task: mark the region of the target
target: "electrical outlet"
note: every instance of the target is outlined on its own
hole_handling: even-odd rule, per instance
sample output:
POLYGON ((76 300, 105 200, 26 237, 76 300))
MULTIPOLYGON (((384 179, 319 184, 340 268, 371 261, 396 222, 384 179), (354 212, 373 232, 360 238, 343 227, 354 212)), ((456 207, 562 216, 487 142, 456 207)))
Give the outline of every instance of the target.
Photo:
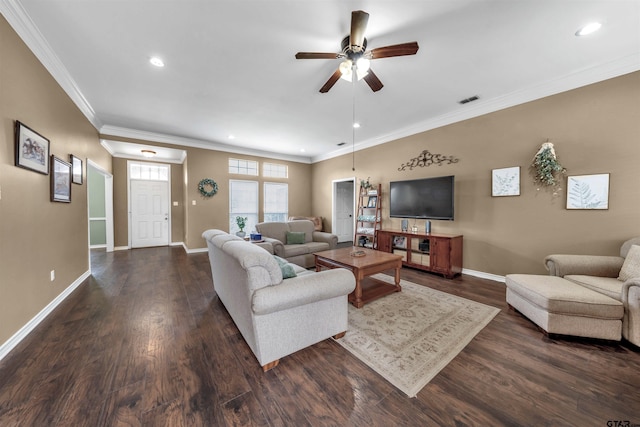
POLYGON ((50 281, 54 281, 55 279, 55 270, 51 270, 50 275, 50 281))

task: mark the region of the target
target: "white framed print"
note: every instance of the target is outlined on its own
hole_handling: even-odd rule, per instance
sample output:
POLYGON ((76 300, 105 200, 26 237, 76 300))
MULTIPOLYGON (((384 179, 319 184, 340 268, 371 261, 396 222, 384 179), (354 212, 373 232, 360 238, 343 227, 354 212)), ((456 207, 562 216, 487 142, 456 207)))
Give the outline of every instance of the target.
POLYGON ((594 174, 590 175, 569 176, 567 179, 567 209, 589 209, 608 210, 609 184, 609 174, 594 174))
POLYGON ((492 197, 515 196, 520 196, 520 166, 515 167, 501 168, 492 170, 492 197))

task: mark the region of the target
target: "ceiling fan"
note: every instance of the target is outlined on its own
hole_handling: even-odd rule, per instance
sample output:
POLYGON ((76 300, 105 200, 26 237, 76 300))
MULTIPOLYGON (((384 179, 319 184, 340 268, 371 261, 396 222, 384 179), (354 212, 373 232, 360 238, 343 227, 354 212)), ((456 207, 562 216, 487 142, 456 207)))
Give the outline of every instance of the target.
POLYGON ((364 36, 370 14, 363 11, 353 11, 351 21, 351 32, 341 42, 341 52, 337 53, 307 52, 299 52, 295 55, 296 59, 345 59, 338 68, 320 90, 321 93, 327 93, 340 78, 350 81, 356 76, 358 80, 363 79, 375 93, 384 87, 382 83, 369 67, 369 60, 399 56, 415 55, 419 48, 417 41, 377 48, 366 52, 367 40, 364 36))

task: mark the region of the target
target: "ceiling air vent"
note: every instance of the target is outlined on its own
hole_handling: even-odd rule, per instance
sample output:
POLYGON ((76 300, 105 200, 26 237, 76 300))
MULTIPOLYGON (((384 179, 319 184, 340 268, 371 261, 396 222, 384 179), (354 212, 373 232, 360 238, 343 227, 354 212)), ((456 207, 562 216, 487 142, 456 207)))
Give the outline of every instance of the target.
POLYGON ((474 101, 478 100, 480 98, 477 96, 473 96, 459 101, 458 100, 459 104, 465 104, 474 101))

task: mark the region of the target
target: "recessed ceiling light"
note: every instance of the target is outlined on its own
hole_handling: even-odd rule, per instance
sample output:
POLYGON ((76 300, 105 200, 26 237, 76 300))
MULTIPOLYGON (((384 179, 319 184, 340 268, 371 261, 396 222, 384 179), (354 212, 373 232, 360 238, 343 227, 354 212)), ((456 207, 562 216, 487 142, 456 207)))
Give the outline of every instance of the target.
POLYGON ((360 128, 360 124, 356 122, 356 123, 353 124, 353 128, 360 128))
POLYGON ((236 138, 235 137, 233 134, 229 134, 228 137, 228 139, 232 140, 236 138))
POLYGON ((575 34, 577 36, 582 36, 590 34, 600 29, 602 25, 601 23, 597 22, 593 22, 584 26, 578 30, 575 34))
POLYGON ((153 65, 157 67, 164 67, 165 64, 164 63, 159 57, 152 57, 149 62, 153 65))
POLYGON ((302 153, 306 152, 307 151, 303 148, 301 148, 300 151, 302 153))

